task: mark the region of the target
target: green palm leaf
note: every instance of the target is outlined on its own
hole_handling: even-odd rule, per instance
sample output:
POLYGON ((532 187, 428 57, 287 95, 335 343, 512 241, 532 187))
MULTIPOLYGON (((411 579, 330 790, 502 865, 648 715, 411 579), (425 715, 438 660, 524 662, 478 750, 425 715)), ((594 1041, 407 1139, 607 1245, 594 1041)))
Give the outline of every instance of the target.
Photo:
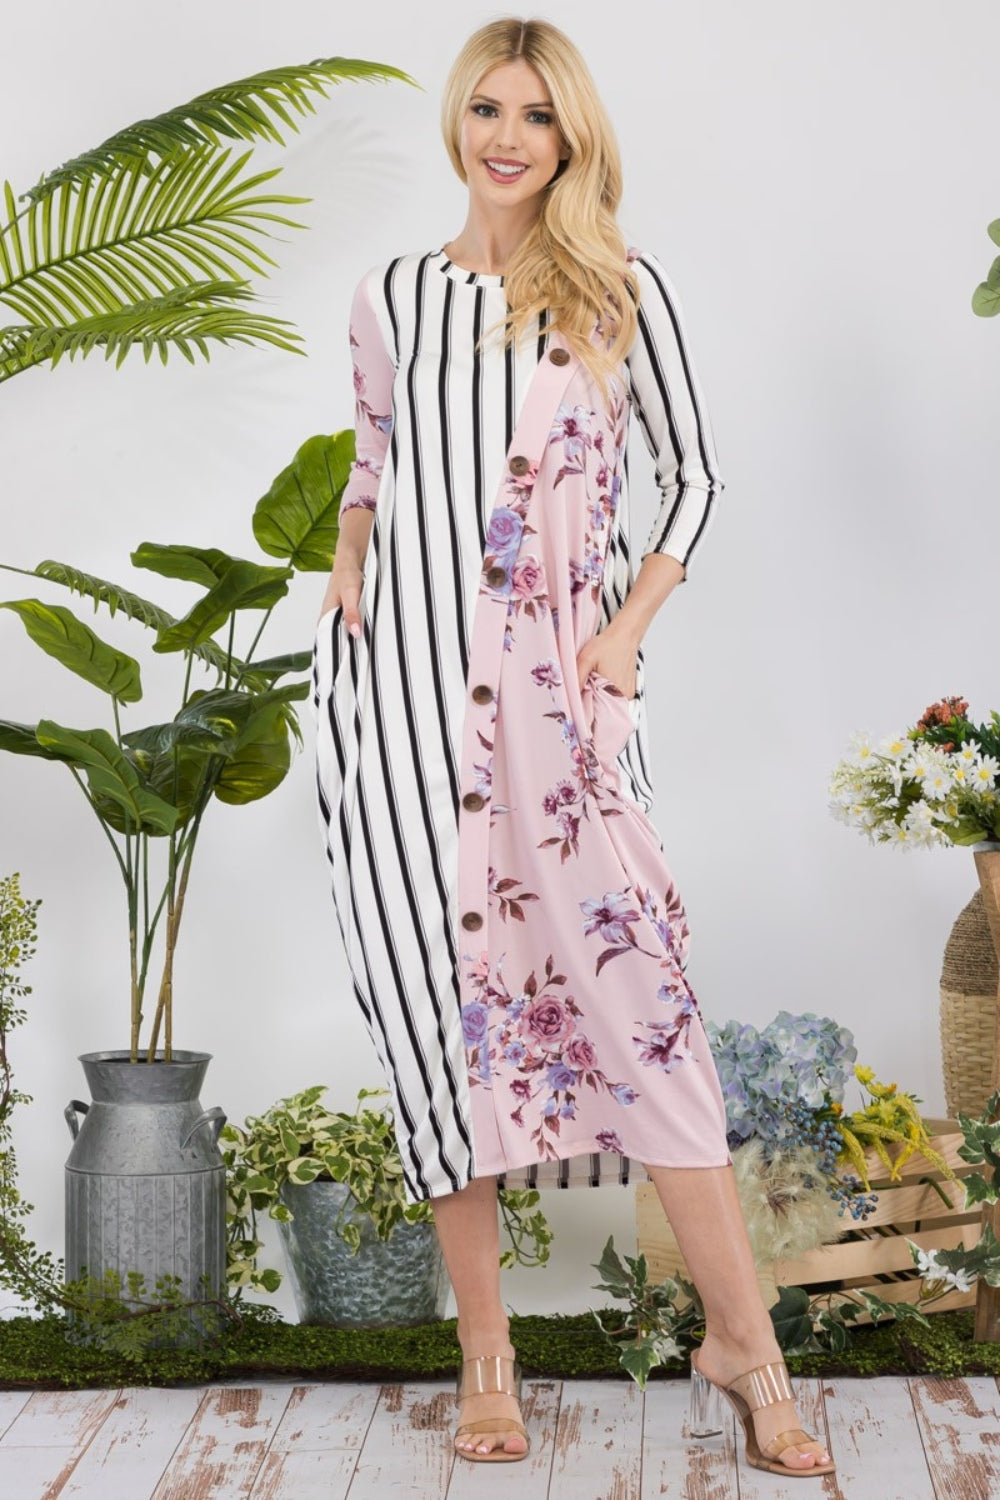
POLYGON ((294 353, 305 353, 294 344, 303 342, 290 323, 233 307, 233 300, 252 300, 255 295, 244 283, 219 281, 178 287, 159 297, 84 319, 73 325, 34 327, 27 325, 0 328, 0 381, 50 359, 53 368, 64 355, 85 357, 101 347, 119 368, 135 343, 140 344, 146 364, 155 352, 166 365, 170 348, 177 348, 194 365, 196 348, 207 361, 210 357, 209 343, 268 343, 294 353))
POLYGON ((300 197, 251 191, 280 173, 280 167, 241 178, 250 150, 231 161, 231 151, 198 146, 166 158, 151 169, 136 161, 122 166, 116 176, 64 185, 53 198, 30 206, 23 224, 13 217, 15 205, 9 182, 3 186, 10 222, 0 229, 0 298, 34 326, 72 322, 165 294, 191 281, 241 278, 244 268, 264 275, 274 260, 247 238, 247 232, 270 236, 269 222, 300 229, 306 226, 272 211, 275 205, 311 201, 300 197))
POLYGON ((155 117, 138 121, 112 135, 98 146, 63 164, 23 195, 36 202, 68 183, 78 183, 98 175, 111 176, 121 164, 140 162, 148 169, 148 158, 169 156, 184 147, 207 143, 218 146, 222 138, 263 139, 285 144, 275 119, 297 133, 300 125, 295 117, 315 113, 314 96, 328 97, 328 87, 344 81, 401 81, 413 84, 412 77, 392 67, 359 59, 337 57, 316 59, 306 64, 282 66, 212 89, 155 117))

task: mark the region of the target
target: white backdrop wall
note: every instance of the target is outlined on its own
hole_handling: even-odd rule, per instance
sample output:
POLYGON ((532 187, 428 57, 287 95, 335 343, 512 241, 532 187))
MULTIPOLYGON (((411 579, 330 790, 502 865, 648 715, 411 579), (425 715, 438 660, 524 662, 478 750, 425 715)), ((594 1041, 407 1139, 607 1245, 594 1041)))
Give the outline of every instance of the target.
MULTIPOLYGON (((1000 535, 995 498, 1000 327, 973 317, 968 298, 991 261, 985 225, 1000 212, 993 143, 1000 12, 987 0, 848 0, 833 9, 791 0, 671 0, 626 16, 590 0, 551 0, 542 14, 568 28, 590 61, 620 134, 628 184, 623 219, 631 241, 660 255, 677 283, 715 428, 728 489, 688 584, 670 599, 646 639, 659 824, 695 933, 689 974, 707 1015, 765 1023, 780 1007, 829 1014, 853 1029, 862 1058, 943 1112, 936 993, 942 944, 976 881, 968 853, 877 851, 828 817, 826 780, 852 729, 898 730, 943 692, 963 692, 981 714, 999 701, 989 601, 1000 535)), ((500 12, 478 2, 365 6, 179 0, 155 23, 119 0, 82 8, 61 1, 19 10, 6 26, 7 64, 0 102, 0 169, 17 191, 122 125, 258 69, 335 53, 378 59, 407 69, 423 86, 344 86, 283 150, 258 148, 256 166, 282 165, 280 190, 314 200, 291 212, 309 231, 282 230, 262 305, 303 332, 309 357, 221 347, 207 365, 84 362, 26 374, 0 391, 4 561, 26 566, 51 556, 129 583, 128 552, 143 538, 254 550, 248 522, 255 502, 307 434, 347 426, 353 412, 346 330, 350 293, 365 268, 398 252, 438 247, 461 228, 464 199, 437 135, 438 94, 450 59, 472 27, 500 12)), ((310 739, 281 790, 253 808, 213 808, 198 855, 177 965, 175 1043, 214 1053, 204 1098, 239 1120, 289 1092, 322 1081, 339 1108, 378 1070, 347 984, 314 812, 310 739)), ((16 1080, 34 1099, 16 1140, 39 1241, 60 1250, 66 1101, 83 1088, 78 1053, 127 1043, 127 973, 123 905, 111 856, 69 776, 56 767, 7 757, 0 766, 0 872, 20 870, 25 893, 44 899, 29 1022, 16 1036, 16 1080)), ((557 1236, 552 1270, 509 1275, 505 1294, 516 1311, 586 1307, 605 1235, 631 1243, 630 1192, 549 1195, 557 1236)), ((13 616, 0 613, 0 716, 104 723, 105 699, 32 648, 13 616)), ((301 579, 273 626, 272 651, 308 645, 324 585, 301 579)), ((146 698, 133 723, 174 711, 177 660, 164 657, 146 667, 146 698)), ((101 617, 101 633, 150 660, 143 631, 101 617)), ((181 610, 190 591, 148 576, 140 589, 181 610)), ((641 536, 655 504, 649 483, 637 486, 641 536)), ((0 598, 22 593, 8 576, 0 598)))

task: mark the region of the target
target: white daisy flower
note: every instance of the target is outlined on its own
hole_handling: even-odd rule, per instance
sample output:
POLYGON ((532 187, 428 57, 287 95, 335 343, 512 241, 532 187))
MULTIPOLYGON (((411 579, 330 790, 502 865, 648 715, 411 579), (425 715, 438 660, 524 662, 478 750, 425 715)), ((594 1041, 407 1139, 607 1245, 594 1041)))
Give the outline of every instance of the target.
POLYGON ((912 804, 906 815, 907 826, 914 832, 922 831, 933 828, 935 813, 926 800, 921 799, 912 804))
POLYGON ((849 754, 856 764, 861 765, 871 761, 876 755, 872 736, 865 731, 857 731, 851 737, 849 743, 849 754))
POLYGON ((966 767, 972 767, 980 753, 980 748, 977 742, 973 740, 969 740, 957 750, 953 752, 953 758, 966 767))
POLYGON ((939 800, 947 795, 952 789, 954 785, 954 779, 946 765, 939 761, 930 764, 921 784, 924 797, 939 800))
POLYGON ((1000 762, 993 756, 979 754, 971 773, 971 783, 978 790, 992 790, 1000 773, 1000 762))
POLYGON ((879 753, 897 761, 910 752, 912 748, 912 742, 906 735, 885 738, 879 746, 879 753))

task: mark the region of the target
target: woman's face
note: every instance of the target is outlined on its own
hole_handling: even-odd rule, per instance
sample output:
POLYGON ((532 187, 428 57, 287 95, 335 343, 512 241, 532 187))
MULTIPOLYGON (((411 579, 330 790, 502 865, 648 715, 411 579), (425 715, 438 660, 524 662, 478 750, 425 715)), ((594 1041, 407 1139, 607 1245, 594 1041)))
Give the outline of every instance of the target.
POLYGON ((460 135, 460 155, 472 196, 495 206, 523 206, 541 195, 570 150, 561 136, 547 87, 535 70, 521 58, 494 68, 479 80, 465 113, 460 135))

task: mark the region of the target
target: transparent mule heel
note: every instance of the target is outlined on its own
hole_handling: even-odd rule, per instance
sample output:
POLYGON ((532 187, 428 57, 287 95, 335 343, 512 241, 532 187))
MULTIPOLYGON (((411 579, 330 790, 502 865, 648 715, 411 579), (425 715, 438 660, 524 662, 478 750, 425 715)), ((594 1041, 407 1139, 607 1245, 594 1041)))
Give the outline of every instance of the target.
POLYGON ((835 1466, 826 1451, 810 1465, 792 1466, 780 1462, 780 1455, 787 1449, 819 1441, 798 1427, 777 1434, 762 1447, 757 1438, 753 1414, 769 1406, 793 1400, 793 1393, 784 1359, 754 1367, 725 1386, 717 1385, 701 1374, 693 1352, 691 1358, 691 1393, 688 1428, 690 1437, 701 1438, 722 1432, 722 1399, 733 1409, 743 1429, 746 1461, 752 1467, 792 1477, 816 1477, 835 1472, 835 1466))
POLYGON ((718 1388, 702 1374, 692 1361, 691 1368, 690 1393, 687 1421, 687 1432, 689 1437, 698 1439, 721 1434, 724 1428, 723 1398, 718 1388))

